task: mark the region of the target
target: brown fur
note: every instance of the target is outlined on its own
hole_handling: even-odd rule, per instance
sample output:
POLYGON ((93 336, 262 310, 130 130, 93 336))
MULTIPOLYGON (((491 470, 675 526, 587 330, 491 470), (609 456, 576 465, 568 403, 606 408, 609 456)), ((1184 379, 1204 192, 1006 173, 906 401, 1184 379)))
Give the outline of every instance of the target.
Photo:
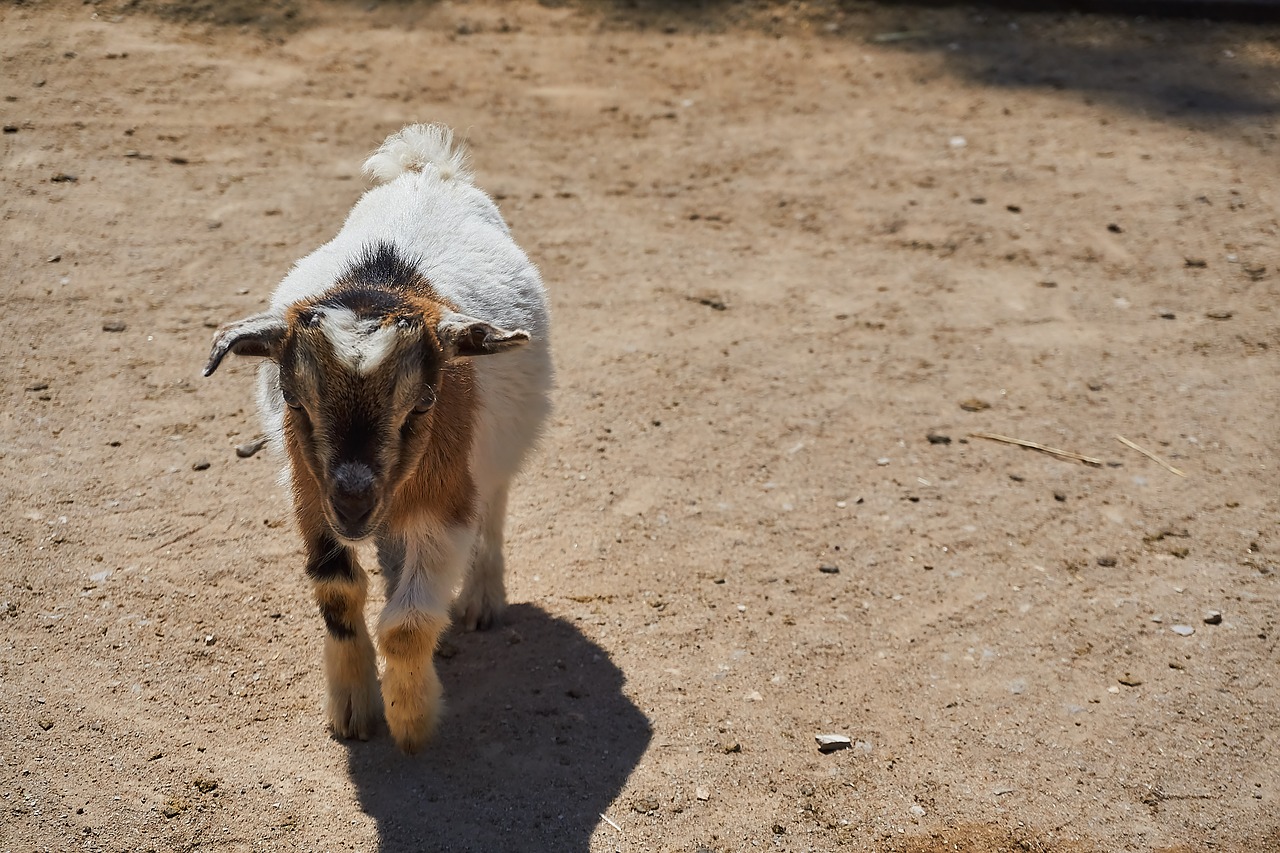
POLYGON ((400 485, 396 492, 388 521, 393 530, 402 531, 411 526, 418 515, 428 508, 433 517, 446 524, 461 525, 470 522, 474 514, 476 496, 469 466, 469 460, 476 406, 473 384, 474 369, 468 362, 453 362, 445 366, 436 404, 428 415, 430 439, 420 465, 400 485))

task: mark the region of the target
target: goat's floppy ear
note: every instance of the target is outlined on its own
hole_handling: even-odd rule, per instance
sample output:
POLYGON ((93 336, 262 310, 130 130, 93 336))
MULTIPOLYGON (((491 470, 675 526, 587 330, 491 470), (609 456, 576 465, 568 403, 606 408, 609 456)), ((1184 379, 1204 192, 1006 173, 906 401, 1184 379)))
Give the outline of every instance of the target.
POLYGON ((228 352, 241 356, 276 358, 286 329, 286 322, 279 314, 261 313, 220 327, 215 334, 211 352, 202 374, 207 377, 215 371, 228 352))
POLYGON ((444 349, 446 358, 478 356, 511 350, 527 343, 530 339, 529 332, 522 330, 505 330, 474 318, 448 311, 437 326, 437 334, 444 349))

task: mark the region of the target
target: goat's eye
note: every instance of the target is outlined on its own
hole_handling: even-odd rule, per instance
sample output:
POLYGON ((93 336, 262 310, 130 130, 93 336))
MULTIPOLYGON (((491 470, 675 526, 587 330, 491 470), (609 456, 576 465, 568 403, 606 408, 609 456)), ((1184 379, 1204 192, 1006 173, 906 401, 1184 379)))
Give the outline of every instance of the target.
POLYGON ((298 397, 290 391, 285 389, 281 389, 284 401, 291 409, 299 410, 303 407, 298 397))
POLYGON ((432 388, 427 385, 424 389, 413 409, 413 414, 422 414, 427 412, 435 403, 435 394, 432 388))

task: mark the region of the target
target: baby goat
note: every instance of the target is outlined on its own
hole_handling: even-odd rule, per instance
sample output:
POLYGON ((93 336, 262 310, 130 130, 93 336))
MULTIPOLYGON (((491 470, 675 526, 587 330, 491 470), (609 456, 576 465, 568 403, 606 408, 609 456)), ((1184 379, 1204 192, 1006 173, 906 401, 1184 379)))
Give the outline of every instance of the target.
POLYGON ((381 693, 389 729, 400 748, 413 753, 429 738, 441 711, 441 686, 431 657, 450 620, 450 604, 466 630, 489 627, 505 608, 503 533, 509 486, 538 437, 548 411, 552 375, 546 298, 537 270, 516 244, 493 201, 475 185, 449 128, 416 124, 390 136, 363 166, 378 185, 363 195, 334 239, 297 262, 275 291, 269 310, 218 329, 204 374, 211 375, 227 353, 266 358, 259 371, 258 403, 269 436, 287 455, 296 519, 306 546, 306 567, 327 631, 325 646, 329 721, 340 736, 368 739, 375 724, 379 705, 375 652, 363 614, 368 582, 352 547, 366 539, 375 542, 388 598, 375 630, 386 664, 381 693))

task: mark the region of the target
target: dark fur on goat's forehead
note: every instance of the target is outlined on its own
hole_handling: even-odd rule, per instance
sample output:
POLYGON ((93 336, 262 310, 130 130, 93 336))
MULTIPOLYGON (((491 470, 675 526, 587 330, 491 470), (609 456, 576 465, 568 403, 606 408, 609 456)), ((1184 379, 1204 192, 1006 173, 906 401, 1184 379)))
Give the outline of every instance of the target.
POLYGON ((340 284, 311 303, 313 311, 302 319, 310 325, 317 325, 328 309, 344 309, 363 319, 376 320, 382 323, 412 320, 421 316, 415 305, 400 292, 354 284, 340 284))

